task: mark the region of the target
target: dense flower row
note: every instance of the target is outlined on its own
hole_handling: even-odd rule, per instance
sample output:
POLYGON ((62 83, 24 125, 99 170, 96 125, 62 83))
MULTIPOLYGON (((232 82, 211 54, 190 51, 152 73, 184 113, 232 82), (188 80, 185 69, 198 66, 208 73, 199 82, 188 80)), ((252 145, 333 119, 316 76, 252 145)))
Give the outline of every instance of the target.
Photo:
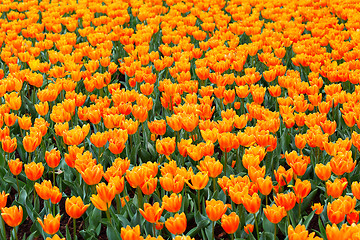
POLYGON ((0 22, 0 138, 2 150, 0 156, 0 179, 1 239, 18 239, 19 227, 25 222, 31 227, 29 232, 20 231, 24 239, 97 239, 105 234, 108 239, 220 239, 228 234, 231 238, 244 239, 360 239, 358 201, 360 197, 358 153, 360 149, 360 94, 359 3, 353 0, 309 1, 209 0, 191 1, 169 0, 114 0, 18 1, 0 0, 1 17, 0 22))

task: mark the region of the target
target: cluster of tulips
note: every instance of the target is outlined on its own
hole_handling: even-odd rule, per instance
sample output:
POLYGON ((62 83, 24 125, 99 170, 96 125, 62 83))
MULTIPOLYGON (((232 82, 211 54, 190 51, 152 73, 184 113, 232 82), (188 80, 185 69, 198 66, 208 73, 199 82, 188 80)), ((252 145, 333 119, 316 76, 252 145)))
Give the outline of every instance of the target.
POLYGON ((23 1, 1 0, 0 35, 0 179, 1 239, 94 239, 128 240, 141 239, 244 239, 335 240, 360 239, 359 209, 360 185, 358 157, 360 149, 360 60, 360 10, 358 2, 353 0, 280 1, 238 0, 195 1, 181 0, 81 0, 51 1, 29 0, 23 1))

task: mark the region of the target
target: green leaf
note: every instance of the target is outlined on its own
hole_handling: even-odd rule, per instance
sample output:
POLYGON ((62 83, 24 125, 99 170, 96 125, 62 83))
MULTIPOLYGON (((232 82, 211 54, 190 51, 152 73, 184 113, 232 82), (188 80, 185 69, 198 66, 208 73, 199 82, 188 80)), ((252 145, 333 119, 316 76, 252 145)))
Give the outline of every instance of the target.
POLYGON ((111 223, 110 225, 108 225, 106 232, 106 234, 109 240, 110 239, 114 239, 114 240, 116 239, 121 240, 120 238, 119 231, 115 230, 113 226, 112 225, 111 223))
POLYGON ((316 210, 314 211, 313 211, 306 217, 304 222, 305 228, 308 228, 308 226, 310 223, 310 222, 312 219, 314 215, 316 210))
POLYGON ((198 232, 202 229, 206 227, 210 224, 210 220, 208 219, 204 220, 202 220, 198 222, 197 223, 197 227, 190 230, 187 235, 192 237, 196 235, 197 235, 198 232))

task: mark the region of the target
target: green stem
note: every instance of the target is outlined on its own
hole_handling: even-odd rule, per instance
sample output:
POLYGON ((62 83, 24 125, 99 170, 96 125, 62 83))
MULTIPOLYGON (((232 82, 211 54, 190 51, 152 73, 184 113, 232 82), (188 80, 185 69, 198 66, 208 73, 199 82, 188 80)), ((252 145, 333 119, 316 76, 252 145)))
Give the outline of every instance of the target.
POLYGON ((153 223, 153 227, 152 225, 153 229, 153 236, 156 237, 156 231, 155 224, 157 223, 153 223))
POLYGON ((227 176, 227 170, 226 172, 227 166, 227 159, 228 161, 227 152, 225 148, 225 152, 223 153, 225 153, 224 168, 224 175, 227 176))
POLYGON ((215 239, 214 234, 215 223, 216 222, 212 221, 212 240, 214 240, 215 239))
POLYGON ((73 236, 74 240, 76 239, 76 220, 77 219, 73 218, 73 236))
POLYGON ((216 188, 216 178, 213 178, 213 191, 215 194, 216 188))
POLYGON ((276 240, 277 231, 277 227, 275 223, 274 225, 274 240, 276 240))
POLYGON ((200 190, 197 190, 197 196, 198 200, 197 198, 198 202, 198 211, 200 211, 200 190))
POLYGON ((143 199, 142 192, 140 188, 141 187, 137 187, 137 192, 138 204, 138 208, 141 208, 143 205, 143 199))
POLYGON ((16 227, 13 228, 14 230, 16 240, 18 240, 18 237, 16 227))
POLYGON ((110 212, 109 209, 109 205, 106 211, 106 215, 108 220, 109 220, 110 224, 112 223, 111 220, 110 212))
POLYGON ((257 233, 257 239, 259 240, 259 231, 258 222, 256 217, 256 213, 254 213, 255 225, 257 233))
POLYGON ((1 215, 1 219, 3 230, 4 231, 3 234, 5 238, 3 239, 7 239, 6 232, 5 223, 1 215))
POLYGON ((301 217, 301 207, 302 199, 300 199, 299 202, 299 210, 298 208, 299 212, 299 220, 301 217))
POLYGON ((18 177, 16 174, 16 182, 17 184, 18 194, 20 194, 20 190, 19 185, 18 177))
POLYGON ((55 168, 53 168, 53 181, 54 187, 56 184, 56 182, 55 179, 56 181, 55 176, 55 168))
POLYGON ((120 194, 116 194, 118 195, 114 198, 116 198, 117 212, 119 215, 120 213, 120 205, 121 207, 120 202, 120 194))
POLYGON ((231 240, 234 240, 234 234, 231 234, 231 240))

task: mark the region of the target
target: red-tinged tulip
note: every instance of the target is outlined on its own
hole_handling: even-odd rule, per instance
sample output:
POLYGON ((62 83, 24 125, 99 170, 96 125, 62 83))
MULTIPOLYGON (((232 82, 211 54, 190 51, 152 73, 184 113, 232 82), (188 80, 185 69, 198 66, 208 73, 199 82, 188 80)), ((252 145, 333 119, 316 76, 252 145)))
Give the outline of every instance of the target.
POLYGON ((320 204, 322 203, 314 203, 312 207, 312 210, 315 211, 315 214, 320 215, 322 212, 324 207, 322 207, 324 206, 320 204))
POLYGON ((209 201, 206 201, 206 212, 208 216, 211 221, 216 221, 220 219, 226 211, 227 209, 227 205, 226 205, 220 200, 217 201, 213 199, 209 201))
POLYGON ((222 172, 223 168, 223 166, 220 161, 216 160, 216 159, 209 156, 206 156, 204 160, 200 161, 200 162, 199 166, 197 166, 200 171, 203 172, 208 172, 209 177, 214 178, 218 177, 222 172))
POLYGON ((163 211, 163 207, 160 207, 158 202, 155 202, 153 206, 151 204, 147 203, 144 204, 144 210, 140 209, 139 210, 141 214, 145 219, 147 221, 151 223, 156 223, 160 218, 163 211))
POLYGON ((129 225, 125 227, 127 228, 121 228, 121 236, 122 240, 139 240, 143 239, 140 234, 140 226, 138 225, 132 229, 129 225))
POLYGON ((182 195, 177 195, 174 193, 172 193, 169 198, 167 195, 164 195, 164 197, 162 199, 163 208, 167 211, 169 212, 173 212, 174 213, 179 211, 181 207, 182 201, 182 195))
POLYGON ((16 176, 20 174, 22 170, 23 164, 18 157, 17 159, 13 160, 9 160, 8 163, 9 168, 12 174, 16 176))
POLYGON ((336 224, 337 224, 343 221, 345 217, 345 212, 343 211, 342 202, 338 200, 336 200, 333 202, 328 204, 327 207, 327 216, 331 223, 336 224))
POLYGON ((4 192, 3 190, 0 195, 0 209, 4 208, 6 206, 7 202, 7 198, 9 195, 9 194, 4 192))
POLYGON ((54 215, 50 214, 46 216, 45 217, 43 222, 40 218, 37 218, 38 221, 42 227, 45 232, 51 235, 56 234, 54 233, 58 232, 60 225, 60 218, 61 218, 60 214, 59 214, 54 217, 52 216, 54 215))
POLYGON ((248 225, 244 226, 244 231, 248 234, 250 234, 250 231, 252 233, 254 229, 254 225, 250 224, 246 224, 248 225))
POLYGON ((165 223, 165 226, 169 231, 170 232, 175 235, 179 235, 186 231, 187 223, 186 215, 183 213, 179 214, 175 214, 175 216, 173 217, 168 218, 165 223))
POLYGON ((50 152, 46 151, 45 154, 45 158, 46 162, 50 168, 55 168, 59 165, 61 158, 60 151, 55 149, 52 149, 50 152))
POLYGON ((284 170, 286 169, 282 166, 280 166, 277 171, 274 170, 275 177, 277 182, 278 182, 280 186, 284 186, 288 184, 291 180, 293 177, 293 170, 291 168, 288 170, 284 170))
POLYGON ((23 210, 21 206, 17 207, 15 206, 13 206, 8 208, 6 207, 1 208, 1 215, 6 224, 11 227, 15 227, 19 225, 22 221, 23 217, 23 210))
POLYGON ((278 206, 274 204, 271 206, 267 205, 265 209, 264 207, 264 213, 268 220, 273 223, 276 224, 280 222, 287 214, 285 208, 281 206, 278 206))
POLYGON ((158 179, 156 178, 147 178, 140 188, 141 188, 141 189, 143 193, 143 194, 147 195, 151 195, 155 190, 157 186, 158 179))
POLYGON ((43 174, 44 168, 43 164, 41 162, 39 163, 32 162, 28 164, 25 164, 25 173, 28 179, 32 181, 35 181, 41 178, 42 174, 43 174))
POLYGON ((351 226, 354 222, 354 224, 357 224, 359 220, 359 211, 356 211, 354 210, 348 214, 347 215, 347 221, 351 226))
POLYGON ((23 146, 26 152, 30 153, 34 152, 37 147, 38 146, 40 145, 40 141, 38 137, 30 135, 26 135, 23 139, 23 146))
POLYGON ((66 212, 71 218, 76 219, 80 218, 85 212, 90 205, 91 204, 84 205, 84 204, 81 198, 79 197, 72 196, 69 200, 69 198, 67 198, 65 204, 65 208, 66 212))
POLYGON ((221 225, 225 232, 229 234, 232 234, 236 232, 238 228, 240 221, 240 219, 238 215, 234 212, 233 211, 230 215, 226 215, 224 214, 221 219, 221 225))

